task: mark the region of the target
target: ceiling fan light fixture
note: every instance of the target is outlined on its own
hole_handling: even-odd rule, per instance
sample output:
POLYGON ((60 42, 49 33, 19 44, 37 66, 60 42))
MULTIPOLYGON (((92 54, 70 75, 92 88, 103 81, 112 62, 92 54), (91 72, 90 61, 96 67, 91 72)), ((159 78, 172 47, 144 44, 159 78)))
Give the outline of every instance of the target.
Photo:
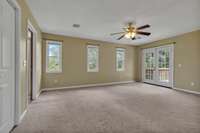
POLYGON ((134 38, 136 34, 135 32, 127 32, 129 33, 125 34, 125 37, 129 39, 132 38, 134 38))
POLYGON ((149 32, 140 31, 143 30, 147 28, 150 28, 150 25, 148 24, 138 27, 136 27, 134 23, 134 26, 133 23, 129 23, 128 26, 124 27, 126 28, 122 28, 123 30, 123 32, 111 33, 111 36, 116 35, 120 35, 120 37, 116 39, 119 40, 120 40, 125 37, 125 38, 129 39, 134 40, 138 39, 138 35, 147 36, 151 35, 151 33, 149 32))

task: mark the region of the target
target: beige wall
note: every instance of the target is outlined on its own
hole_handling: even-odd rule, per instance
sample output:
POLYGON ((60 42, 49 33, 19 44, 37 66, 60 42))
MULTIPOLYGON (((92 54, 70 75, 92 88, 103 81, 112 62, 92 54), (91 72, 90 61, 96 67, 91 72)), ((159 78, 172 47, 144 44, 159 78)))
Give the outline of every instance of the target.
POLYGON ((166 43, 172 42, 176 42, 176 44, 174 46, 174 79, 175 87, 179 88, 192 90, 200 92, 200 30, 178 36, 167 39, 162 40, 151 43, 138 47, 139 63, 138 61, 139 66, 137 79, 140 80, 141 80, 141 50, 145 48, 154 47, 158 46, 163 45, 166 43), (191 82, 193 82, 196 84, 193 86, 191 86, 191 82), (177 64, 181 64, 182 66, 180 69, 177 64))
POLYGON ((21 94, 20 99, 20 113, 22 114, 27 107, 27 89, 26 85, 27 79, 26 81, 27 77, 26 68, 23 64, 24 60, 26 60, 26 44, 27 32, 27 28, 28 20, 29 20, 37 31, 37 43, 36 47, 37 55, 37 60, 36 64, 37 68, 37 76, 36 74, 37 82, 37 88, 36 88, 39 92, 41 81, 41 32, 39 27, 36 21, 30 11, 25 0, 17 0, 18 3, 21 9, 21 30, 20 55, 20 83, 19 85, 21 94))
POLYGON ((43 37, 44 39, 48 39, 59 40, 63 41, 63 72, 59 74, 47 74, 45 71, 46 55, 45 57, 46 52, 46 48, 45 41, 43 41, 43 69, 42 84, 42 88, 47 88, 67 86, 78 85, 89 84, 102 83, 122 81, 126 81, 135 80, 136 70, 135 66, 137 66, 136 57, 136 51, 135 47, 126 45, 121 45, 103 42, 84 39, 75 38, 55 35, 49 34, 45 34, 44 32, 43 37), (87 70, 86 49, 87 43, 95 44, 99 44, 99 72, 93 73, 88 73, 87 70), (115 59, 115 48, 118 48, 116 47, 121 47, 126 49, 126 62, 125 71, 123 72, 116 72, 115 65, 116 64, 115 59))
POLYGON ((141 50, 145 48, 154 47, 164 45, 171 42, 177 42, 174 46, 174 79, 175 87, 197 91, 200 91, 200 60, 199 62, 200 54, 200 31, 196 31, 190 33, 158 41, 140 46, 136 47, 125 45, 121 45, 91 40, 75 38, 55 35, 43 33, 43 38, 46 39, 60 40, 63 41, 63 73, 59 74, 47 74, 45 71, 45 65, 46 61, 45 57, 45 41, 43 41, 43 65, 42 84, 42 88, 49 88, 65 86, 78 85, 86 84, 103 83, 111 82, 132 80, 141 81, 141 50), (100 65, 100 69, 98 73, 87 73, 86 56, 86 43, 100 44, 100 65), (123 47, 127 49, 126 60, 126 72, 116 72, 115 67, 115 47, 123 47), (191 86, 191 82, 194 82, 195 86, 191 86), (181 64, 182 66, 180 69, 177 64, 181 64))

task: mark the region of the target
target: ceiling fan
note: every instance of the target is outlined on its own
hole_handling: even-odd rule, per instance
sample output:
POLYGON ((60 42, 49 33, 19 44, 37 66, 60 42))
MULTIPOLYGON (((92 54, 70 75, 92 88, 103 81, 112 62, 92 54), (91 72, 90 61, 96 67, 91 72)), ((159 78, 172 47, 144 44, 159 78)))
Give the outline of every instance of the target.
POLYGON ((147 28, 150 28, 150 25, 149 24, 143 25, 145 26, 136 27, 132 24, 134 23, 129 23, 127 27, 123 28, 124 31, 122 32, 113 33, 109 34, 112 36, 114 35, 118 35, 122 34, 121 35, 117 40, 121 40, 124 36, 125 37, 132 40, 138 39, 140 38, 135 36, 137 35, 141 35, 148 36, 152 34, 150 32, 146 32, 140 31, 147 28))

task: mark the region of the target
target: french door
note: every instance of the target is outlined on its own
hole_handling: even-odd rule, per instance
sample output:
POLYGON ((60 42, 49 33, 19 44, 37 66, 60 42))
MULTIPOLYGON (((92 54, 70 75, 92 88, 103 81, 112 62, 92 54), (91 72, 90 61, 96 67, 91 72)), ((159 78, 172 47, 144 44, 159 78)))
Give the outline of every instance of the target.
POLYGON ((142 72, 142 76, 143 82, 160 85, 168 87, 173 87, 173 45, 169 45, 165 46, 157 47, 153 48, 145 49, 143 51, 142 72))

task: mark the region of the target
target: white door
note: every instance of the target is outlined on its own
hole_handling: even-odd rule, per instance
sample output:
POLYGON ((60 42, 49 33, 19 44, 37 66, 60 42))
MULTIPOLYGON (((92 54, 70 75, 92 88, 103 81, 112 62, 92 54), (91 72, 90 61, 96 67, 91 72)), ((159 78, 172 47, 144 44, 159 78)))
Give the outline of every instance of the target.
POLYGON ((12 128, 14 124, 14 112, 15 84, 15 59, 14 61, 15 53, 15 13, 14 9, 10 6, 7 0, 0 0, 0 133, 8 133, 12 128))
POLYGON ((166 45, 168 46, 164 46, 156 48, 156 52, 157 56, 156 57, 157 63, 156 68, 157 66, 156 70, 156 74, 157 80, 156 79, 157 84, 162 85, 162 86, 173 87, 173 49, 172 45, 166 45))
POLYGON ((144 49, 143 52, 143 74, 142 78, 143 76, 143 81, 146 82, 150 83, 154 83, 156 79, 155 80, 156 64, 156 53, 154 48, 149 48, 151 49, 144 49))
POLYGON ((144 49, 143 52, 143 70, 142 74, 143 82, 145 82, 160 85, 169 87, 173 87, 173 45, 166 45, 168 46, 154 47, 156 48, 144 49))

